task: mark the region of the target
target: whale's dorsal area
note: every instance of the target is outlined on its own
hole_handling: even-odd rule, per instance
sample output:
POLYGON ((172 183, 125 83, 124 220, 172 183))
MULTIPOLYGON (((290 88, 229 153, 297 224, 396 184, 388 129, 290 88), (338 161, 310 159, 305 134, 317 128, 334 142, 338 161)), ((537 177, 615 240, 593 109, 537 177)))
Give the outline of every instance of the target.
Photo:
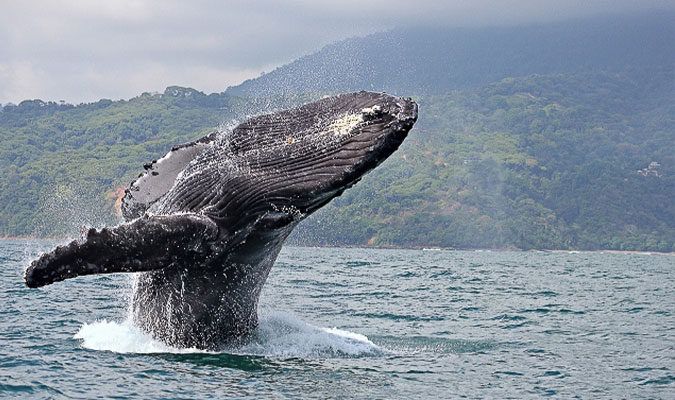
POLYGON ((33 261, 26 271, 25 280, 29 287, 38 287, 82 275, 119 272, 140 272, 132 299, 134 323, 157 338, 173 346, 215 349, 244 339, 257 327, 257 304, 261 289, 285 239, 299 222, 353 185, 395 151, 405 138, 417 119, 417 105, 410 99, 398 98, 381 93, 359 92, 330 97, 292 109, 251 118, 228 132, 215 132, 197 141, 175 147, 163 157, 146 165, 145 170, 129 187, 123 200, 124 223, 115 227, 89 231, 84 240, 61 246, 33 261))

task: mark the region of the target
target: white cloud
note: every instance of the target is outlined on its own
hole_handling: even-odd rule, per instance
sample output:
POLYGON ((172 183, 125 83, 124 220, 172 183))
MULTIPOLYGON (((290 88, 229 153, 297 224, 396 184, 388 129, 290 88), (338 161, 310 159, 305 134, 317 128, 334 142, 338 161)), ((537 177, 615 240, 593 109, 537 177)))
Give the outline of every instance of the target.
POLYGON ((97 1, 73 0, 49 1, 3 1, 0 16, 0 103, 17 102, 29 98, 48 100, 64 99, 70 102, 94 101, 101 98, 129 98, 146 91, 159 91, 172 84, 188 86, 207 92, 217 92, 315 50, 332 41, 403 25, 435 25, 454 26, 505 25, 548 21, 607 12, 627 12, 668 5, 662 0, 603 0, 595 1, 567 0, 557 1, 517 0, 505 2, 483 0, 465 1, 421 0, 413 1, 391 0, 292 0, 288 1, 252 0, 245 2, 154 0, 133 0, 97 1))
POLYGON ((23 99, 30 98, 37 98, 45 86, 45 74, 33 66, 30 61, 22 60, 11 60, 0 64, 0 98, 18 102, 23 99))

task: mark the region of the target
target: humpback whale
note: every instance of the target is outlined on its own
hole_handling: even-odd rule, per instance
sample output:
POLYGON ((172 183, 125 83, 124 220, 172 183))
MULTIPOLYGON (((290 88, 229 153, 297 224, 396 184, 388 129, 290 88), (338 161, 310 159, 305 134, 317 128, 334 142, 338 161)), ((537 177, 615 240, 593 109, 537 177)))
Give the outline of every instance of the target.
POLYGON ((397 149, 417 120, 417 106, 414 101, 381 93, 359 92, 325 98, 296 108, 251 118, 227 132, 217 131, 194 142, 173 147, 165 156, 145 165, 145 170, 128 188, 122 202, 123 223, 115 227, 89 230, 83 239, 58 247, 34 260, 24 273, 25 284, 33 288, 84 275, 123 272, 140 272, 134 284, 131 302, 134 324, 157 339, 174 347, 216 350, 242 343, 258 327, 257 305, 261 290, 284 241, 299 222, 356 183, 397 149))

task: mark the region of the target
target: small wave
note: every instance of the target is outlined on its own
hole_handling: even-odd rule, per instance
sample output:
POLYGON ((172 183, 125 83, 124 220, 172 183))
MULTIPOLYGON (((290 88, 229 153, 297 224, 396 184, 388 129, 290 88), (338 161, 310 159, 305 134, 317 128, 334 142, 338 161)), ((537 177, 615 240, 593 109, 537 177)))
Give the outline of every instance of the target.
MULTIPOLYGON (((340 358, 370 356, 382 354, 383 350, 373 343, 364 335, 336 328, 327 328, 311 325, 285 313, 271 313, 261 316, 259 328, 248 343, 236 349, 229 349, 226 353, 242 355, 270 356, 288 358, 340 358)), ((103 320, 88 324, 84 324, 73 338, 82 340, 82 347, 92 350, 142 354, 155 353, 208 353, 207 351, 196 349, 178 349, 161 343, 139 329, 129 320, 118 322, 103 320)))
POLYGON ((425 354, 423 353, 444 354, 480 353, 493 350, 499 347, 503 347, 509 345, 506 343, 499 343, 491 340, 471 339, 454 339, 442 337, 416 336, 397 337, 395 336, 382 336, 375 340, 394 354, 425 354))

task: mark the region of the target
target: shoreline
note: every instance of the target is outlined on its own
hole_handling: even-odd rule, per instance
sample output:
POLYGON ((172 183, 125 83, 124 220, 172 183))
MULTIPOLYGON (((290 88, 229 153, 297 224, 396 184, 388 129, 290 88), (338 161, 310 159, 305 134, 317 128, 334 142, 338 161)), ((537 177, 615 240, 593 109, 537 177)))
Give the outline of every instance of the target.
MULTIPOLYGON (((306 245, 290 244, 283 247, 305 247, 328 248, 345 248, 393 250, 413 250, 436 251, 463 251, 486 252, 504 252, 508 251, 521 252, 565 253, 589 253, 612 254, 637 255, 666 255, 675 256, 675 252, 644 251, 640 250, 620 250, 604 249, 588 250, 566 249, 528 249, 526 250, 513 247, 497 248, 460 248, 429 246, 380 246, 358 245, 306 245)), ((7 241, 50 241, 52 242, 65 241, 69 242, 77 239, 66 237, 45 238, 27 237, 0 237, 0 242, 7 241)))
POLYGON ((283 247, 307 247, 330 248, 353 248, 391 250, 413 250, 436 251, 462 251, 485 252, 530 252, 553 253, 595 253, 618 254, 653 255, 666 255, 675 256, 675 252, 644 251, 640 250, 612 250, 606 249, 588 250, 566 249, 521 249, 513 247, 499 248, 463 248, 441 247, 432 246, 428 247, 422 246, 412 246, 408 247, 402 246, 379 246, 357 245, 341 245, 337 246, 329 245, 315 245, 311 246, 293 245, 287 245, 283 247))

